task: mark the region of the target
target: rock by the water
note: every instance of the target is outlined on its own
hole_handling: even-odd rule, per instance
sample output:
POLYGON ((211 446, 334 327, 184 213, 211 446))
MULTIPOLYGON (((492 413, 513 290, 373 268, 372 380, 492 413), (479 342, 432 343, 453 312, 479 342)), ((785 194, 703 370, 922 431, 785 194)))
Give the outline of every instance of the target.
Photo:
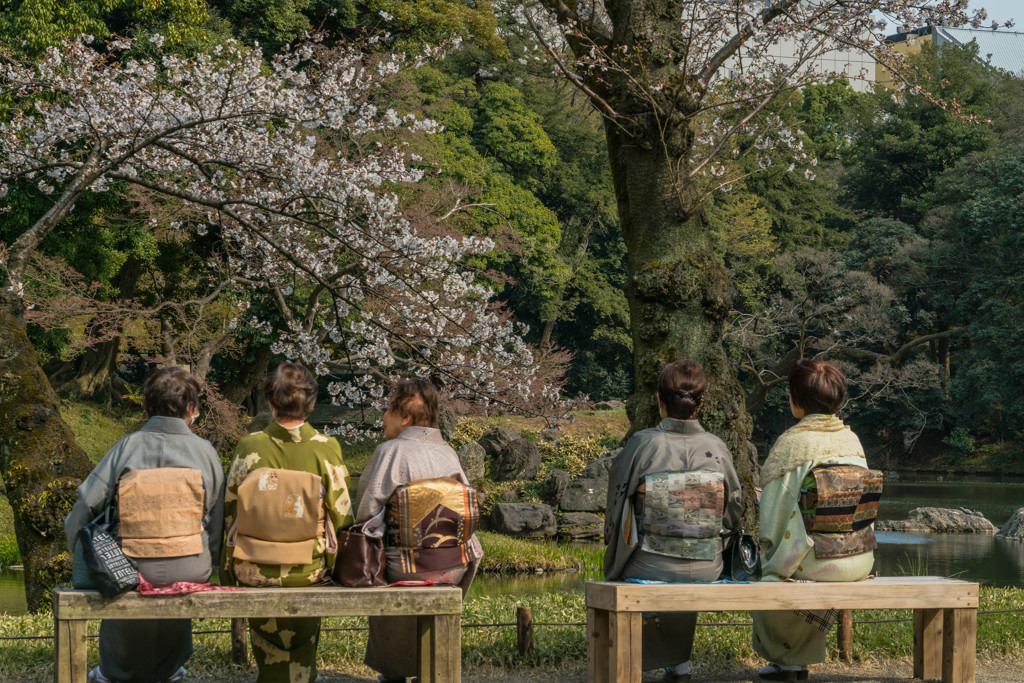
POLYGON ((970 533, 993 534, 999 530, 985 517, 972 512, 966 512, 956 509, 929 507, 911 509, 907 520, 895 521, 882 521, 876 522, 875 527, 877 531, 886 531, 920 533, 970 533))
POLYGON ((491 516, 491 524, 492 530, 498 533, 520 537, 539 538, 554 536, 557 532, 557 524, 552 508, 547 505, 532 503, 500 503, 495 506, 491 516))
POLYGON ((470 482, 477 481, 484 478, 485 472, 485 464, 486 452, 482 446, 476 442, 470 442, 463 445, 458 451, 458 456, 463 469, 470 482))
POLYGON ((530 480, 536 478, 541 466, 541 457, 538 447, 534 444, 522 438, 518 438, 506 443, 493 459, 491 478, 495 481, 505 481, 530 480))
POLYGON ((560 502, 560 509, 569 512, 603 512, 606 506, 607 490, 609 481, 607 477, 599 478, 581 478, 571 480, 567 486, 560 502))
POLYGON ((594 409, 600 411, 607 411, 624 409, 626 405, 624 402, 617 400, 610 400, 604 401, 595 404, 594 409))
POLYGON ((583 471, 580 476, 583 478, 607 478, 615 457, 622 449, 620 448, 613 451, 606 455, 591 462, 583 471))
POLYGON ((569 482, 559 504, 560 509, 567 512, 601 512, 605 510, 609 476, 609 472, 616 454, 622 449, 617 449, 608 455, 591 462, 577 478, 569 482))
POLYGON ((1010 519, 999 531, 997 537, 1013 540, 1024 541, 1024 507, 1020 507, 1010 519))
POLYGON ((505 448, 507 444, 521 438, 515 431, 505 428, 495 428, 485 433, 477 442, 481 445, 489 456, 495 457, 505 448))
POLYGON ((558 521, 558 536, 570 540, 581 540, 602 538, 604 534, 604 518, 598 515, 582 512, 570 512, 562 515, 558 521))
POLYGON ((539 490, 540 498, 547 504, 557 507, 571 478, 568 472, 561 470, 552 470, 545 479, 541 482, 539 490))

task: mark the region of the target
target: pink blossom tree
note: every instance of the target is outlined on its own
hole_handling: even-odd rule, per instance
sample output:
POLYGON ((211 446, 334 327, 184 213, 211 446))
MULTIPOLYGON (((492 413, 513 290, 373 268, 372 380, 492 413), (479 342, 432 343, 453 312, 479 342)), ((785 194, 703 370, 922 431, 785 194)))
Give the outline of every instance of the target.
MULTIPOLYGON (((813 178, 815 162, 802 147, 800 131, 787 128, 777 114, 799 87, 845 75, 854 80, 874 79, 874 74, 836 66, 830 55, 866 54, 895 74, 896 98, 904 88, 916 89, 913 73, 904 58, 883 41, 887 19, 899 26, 980 24, 985 12, 967 13, 968 0, 542 0, 516 9, 556 68, 603 113, 622 229, 629 259, 629 279, 626 293, 630 308, 637 391, 627 403, 633 430, 647 428, 658 420, 653 399, 657 374, 665 363, 682 356, 700 359, 708 376, 711 392, 701 419, 731 446, 740 473, 751 481, 747 442, 752 424, 721 340, 731 300, 728 274, 714 256, 703 205, 711 192, 727 191, 748 168, 780 164, 813 178)), ((936 104, 956 110, 957 102, 932 98, 936 104)))
POLYGON ((90 464, 58 414, 57 402, 25 333, 23 280, 37 249, 85 193, 125 189, 164 208, 153 219, 174 230, 216 233, 231 280, 272 294, 285 324, 278 330, 239 307, 231 324, 263 327, 279 337, 274 350, 337 378, 329 387, 338 404, 381 407, 387 383, 402 373, 430 375, 458 399, 511 408, 552 402, 558 393, 513 324, 465 260, 492 247, 490 241, 462 235, 435 221, 407 221, 397 190, 423 176, 402 140, 438 131, 438 124, 385 107, 383 82, 430 57, 373 56, 362 47, 299 46, 265 62, 259 50, 229 43, 191 59, 167 54, 156 60, 118 58, 127 43, 114 41, 103 54, 82 41, 49 50, 34 64, 7 61, 0 66, 0 81, 7 96, 21 105, 0 123, 0 196, 27 182, 52 198, 51 206, 2 249, 3 282, 0 286, 0 410, 5 416, 0 432, 4 484, 15 513, 17 537, 25 565, 30 609, 44 607, 45 590, 66 564, 61 523, 90 464))

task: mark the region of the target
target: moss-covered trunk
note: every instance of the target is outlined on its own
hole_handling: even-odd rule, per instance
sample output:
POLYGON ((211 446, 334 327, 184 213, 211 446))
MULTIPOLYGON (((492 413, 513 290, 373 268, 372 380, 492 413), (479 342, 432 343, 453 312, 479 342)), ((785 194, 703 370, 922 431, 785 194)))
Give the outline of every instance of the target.
POLYGON ((85 453, 76 443, 70 429, 60 418, 57 397, 41 367, 39 359, 27 336, 20 302, 0 300, 0 468, 9 501, 14 512, 15 531, 25 570, 27 603, 31 611, 50 609, 50 588, 69 576, 70 566, 63 530, 63 521, 76 499, 76 488, 93 467, 85 453))
POLYGON ((752 424, 744 405, 743 393, 723 346, 724 323, 731 303, 729 276, 714 254, 707 222, 702 211, 686 216, 681 210, 678 181, 663 151, 646 150, 634 144, 623 144, 618 130, 609 125, 609 148, 621 222, 629 261, 629 276, 626 293, 630 311, 636 391, 626 404, 632 432, 655 425, 659 420, 654 396, 658 374, 666 363, 682 358, 696 358, 704 368, 709 387, 699 418, 704 426, 724 440, 731 449, 738 474, 745 485, 749 527, 753 528, 756 515, 751 459, 747 450, 752 424))

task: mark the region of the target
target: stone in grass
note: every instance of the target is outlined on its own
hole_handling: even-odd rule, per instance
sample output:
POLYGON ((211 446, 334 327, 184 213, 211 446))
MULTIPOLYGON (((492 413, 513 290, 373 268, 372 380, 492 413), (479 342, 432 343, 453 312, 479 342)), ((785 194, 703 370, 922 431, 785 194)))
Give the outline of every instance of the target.
POLYGON ((494 466, 495 480, 500 481, 532 480, 538 476, 541 465, 541 457, 538 447, 534 444, 524 439, 519 439, 509 444, 495 459, 494 466))
POLYGON ((1024 507, 1020 507, 1010 519, 1000 530, 996 536, 1010 540, 1024 541, 1024 507))
POLYGON ((553 510, 550 506, 536 503, 500 503, 495 506, 490 518, 492 531, 513 536, 531 538, 553 537, 557 532, 557 525, 553 510))
POLYGON ((476 442, 468 442, 458 449, 458 456, 463 469, 469 481, 473 482, 484 478, 485 472, 485 464, 486 452, 482 446, 476 442))
POLYGON ((595 404, 594 409, 600 411, 608 411, 624 409, 625 407, 625 403, 618 400, 607 400, 595 404))
POLYGON ((567 471, 555 469, 550 471, 548 475, 540 484, 539 493, 541 499, 546 503, 553 506, 558 506, 571 477, 567 471))
POLYGON ((596 514, 581 512, 571 512, 562 514, 558 521, 558 536, 567 540, 582 540, 603 538, 604 532, 604 518, 596 514))
POLYGON ((479 445, 483 447, 488 456, 495 457, 510 443, 521 438, 515 431, 505 428, 495 428, 485 433, 478 441, 479 445))

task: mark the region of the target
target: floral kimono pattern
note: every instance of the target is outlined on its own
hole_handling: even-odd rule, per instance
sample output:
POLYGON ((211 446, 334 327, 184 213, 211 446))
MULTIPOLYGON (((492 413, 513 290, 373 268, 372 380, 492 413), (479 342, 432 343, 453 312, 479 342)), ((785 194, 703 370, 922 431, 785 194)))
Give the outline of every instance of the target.
MULTIPOLYGON (((250 434, 239 441, 227 476, 225 502, 225 527, 231 530, 237 520, 239 487, 250 473, 265 468, 308 472, 320 477, 323 494, 318 526, 321 531, 315 540, 311 562, 307 564, 268 564, 249 562, 235 557, 234 546, 226 544, 223 574, 243 585, 298 587, 327 583, 336 557, 330 550, 325 528, 328 523, 336 531, 351 525, 354 521, 350 492, 350 477, 342 459, 340 446, 335 439, 325 436, 306 423, 288 430, 275 421, 263 431, 250 434)), ((316 648, 319 636, 320 618, 249 619, 252 648, 258 667, 258 683, 312 683, 316 678, 316 648)))

